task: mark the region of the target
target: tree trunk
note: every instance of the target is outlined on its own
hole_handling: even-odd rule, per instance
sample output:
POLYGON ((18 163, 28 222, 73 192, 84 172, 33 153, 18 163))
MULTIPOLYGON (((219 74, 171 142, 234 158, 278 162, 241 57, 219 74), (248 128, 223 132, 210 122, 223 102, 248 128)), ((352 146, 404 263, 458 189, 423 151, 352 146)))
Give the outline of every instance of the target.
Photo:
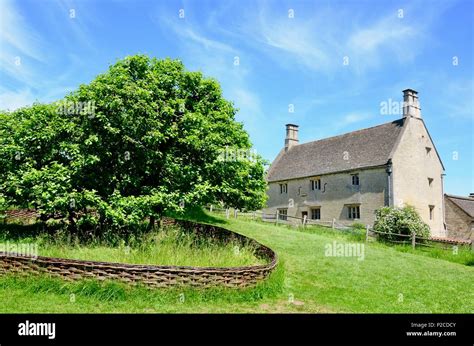
POLYGON ((151 230, 154 228, 155 224, 155 218, 154 216, 150 216, 149 221, 148 229, 151 230))
POLYGON ((77 233, 77 226, 75 220, 75 214, 74 210, 69 210, 68 215, 68 219, 69 223, 68 227, 71 233, 77 233))

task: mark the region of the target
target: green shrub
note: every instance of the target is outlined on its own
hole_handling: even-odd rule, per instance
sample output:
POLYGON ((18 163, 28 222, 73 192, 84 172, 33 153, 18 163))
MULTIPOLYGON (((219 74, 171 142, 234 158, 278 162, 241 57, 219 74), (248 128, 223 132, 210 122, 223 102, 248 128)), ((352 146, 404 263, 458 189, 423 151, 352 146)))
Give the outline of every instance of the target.
POLYGON ((380 239, 393 240, 407 240, 411 239, 407 237, 402 237, 399 235, 410 235, 414 232, 417 237, 429 238, 430 234, 430 230, 428 225, 422 221, 416 210, 411 206, 406 206, 402 208, 396 207, 384 207, 377 209, 375 213, 376 217, 374 225, 374 230, 377 232, 388 233, 379 235, 380 239))
POLYGON ((355 222, 356 223, 353 223, 351 227, 356 230, 364 230, 366 226, 364 224, 355 222))

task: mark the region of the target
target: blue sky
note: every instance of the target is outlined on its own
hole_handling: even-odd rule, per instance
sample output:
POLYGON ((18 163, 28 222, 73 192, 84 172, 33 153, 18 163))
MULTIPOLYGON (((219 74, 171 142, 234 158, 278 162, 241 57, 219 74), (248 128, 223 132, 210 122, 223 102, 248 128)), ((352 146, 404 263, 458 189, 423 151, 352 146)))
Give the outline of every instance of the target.
POLYGON ((36 102, 48 102, 59 99, 82 83, 88 83, 120 58, 142 52, 160 58, 168 57, 181 59, 189 70, 198 70, 219 80, 226 98, 233 101, 239 109, 237 120, 243 122, 258 153, 268 160, 272 160, 284 144, 284 124, 291 122, 300 125, 300 142, 305 142, 380 124, 400 118, 399 114, 381 114, 381 102, 402 101, 402 89, 413 88, 419 92, 422 114, 446 168, 445 190, 449 193, 464 195, 474 191, 474 121, 474 65, 474 2, 469 0, 459 1, 370 1, 366 0, 322 1, 160 1, 90 0, 70 1, 34 0, 14 1, 0 0, 0 109, 13 109, 36 102))

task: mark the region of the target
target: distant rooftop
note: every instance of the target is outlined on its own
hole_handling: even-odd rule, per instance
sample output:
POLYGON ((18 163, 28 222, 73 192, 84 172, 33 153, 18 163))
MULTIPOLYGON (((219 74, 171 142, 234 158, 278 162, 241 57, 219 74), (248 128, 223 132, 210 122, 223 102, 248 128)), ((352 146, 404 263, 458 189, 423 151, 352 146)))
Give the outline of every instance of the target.
POLYGON ((458 196, 446 194, 446 197, 450 200, 467 214, 471 217, 474 218, 474 198, 468 197, 458 196))

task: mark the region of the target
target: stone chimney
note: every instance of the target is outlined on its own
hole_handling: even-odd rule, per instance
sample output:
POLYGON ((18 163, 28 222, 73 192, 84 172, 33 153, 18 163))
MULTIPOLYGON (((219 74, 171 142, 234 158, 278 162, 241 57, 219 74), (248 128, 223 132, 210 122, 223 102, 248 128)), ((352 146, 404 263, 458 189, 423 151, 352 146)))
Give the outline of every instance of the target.
POLYGON ((298 140, 298 125, 292 124, 286 124, 286 130, 285 147, 285 151, 288 151, 292 146, 297 145, 298 145, 299 141, 298 140))
POLYGON ((421 118, 421 111, 420 104, 418 98, 418 92, 412 89, 405 89, 407 90, 403 90, 404 99, 403 108, 403 117, 411 116, 419 118, 421 118))

